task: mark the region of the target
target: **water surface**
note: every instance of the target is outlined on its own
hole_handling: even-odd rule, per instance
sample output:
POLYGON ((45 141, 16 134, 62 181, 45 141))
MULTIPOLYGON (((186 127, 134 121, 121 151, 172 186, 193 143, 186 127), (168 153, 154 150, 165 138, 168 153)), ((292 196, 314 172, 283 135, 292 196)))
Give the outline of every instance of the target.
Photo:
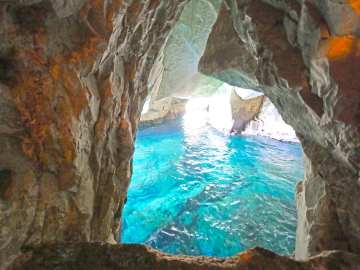
POLYGON ((230 256, 256 246, 262 246, 284 255, 291 255, 295 249, 296 213, 294 196, 295 184, 302 179, 303 168, 300 144, 276 141, 268 138, 253 136, 232 136, 219 132, 207 123, 204 113, 190 114, 177 121, 169 121, 159 125, 140 128, 137 137, 134 159, 134 172, 128 194, 128 200, 123 213, 122 243, 143 243, 170 254, 203 255, 223 257, 230 256))

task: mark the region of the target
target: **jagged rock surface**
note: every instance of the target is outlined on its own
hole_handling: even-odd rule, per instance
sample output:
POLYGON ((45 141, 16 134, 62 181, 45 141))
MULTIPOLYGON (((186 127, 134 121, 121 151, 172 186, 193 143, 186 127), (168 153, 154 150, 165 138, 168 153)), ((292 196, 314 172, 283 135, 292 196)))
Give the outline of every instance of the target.
POLYGON ((164 69, 156 96, 156 100, 160 100, 167 97, 173 96, 182 98, 211 96, 223 83, 210 77, 200 74, 197 69, 199 61, 205 50, 207 40, 212 27, 216 20, 218 12, 220 8, 221 0, 192 0, 184 9, 170 36, 164 49, 164 57, 161 63, 164 69))
POLYGON ((213 270, 229 269, 246 270, 261 270, 265 269, 272 270, 293 270, 314 269, 331 270, 335 269, 342 270, 356 270, 360 269, 360 256, 341 251, 333 252, 326 252, 309 260, 301 261, 296 261, 284 256, 279 255, 269 250, 257 247, 228 258, 215 258, 203 256, 199 257, 184 256, 182 255, 172 256, 153 249, 144 245, 134 244, 112 245, 100 243, 85 243, 69 244, 71 243, 46 246, 30 251, 16 260, 14 264, 13 270, 30 269, 44 270, 53 269, 75 269, 79 270, 118 269, 124 270, 151 269, 166 269, 213 270))
MULTIPOLYGON (((349 251, 360 254, 360 205, 358 199, 360 195, 359 177, 360 161, 359 113, 360 95, 360 82, 355 74, 360 64, 360 7, 357 1, 342 2, 338 1, 311 1, 265 0, 225 0, 223 4, 216 22, 210 35, 205 53, 200 62, 199 69, 203 74, 209 75, 235 86, 252 89, 263 92, 277 108, 286 123, 290 124, 307 141, 315 143, 320 151, 308 158, 312 161, 306 163, 303 187, 299 186, 297 190, 299 220, 297 234, 296 258, 306 258, 334 248, 349 251), (331 223, 324 220, 331 215, 331 223)), ((304 156, 309 155, 304 144, 304 156)))
MULTIPOLYGON (((152 260, 146 261, 148 267, 181 268, 216 269, 216 263, 230 262, 230 268, 236 268, 231 259, 206 259, 210 264, 205 266, 205 260, 186 257, 173 257, 135 245, 130 253, 121 250, 122 246, 88 243, 95 240, 114 244, 120 229, 122 212, 132 171, 132 155, 142 107, 146 98, 149 74, 187 0, 110 1, 100 0, 23 0, 1 0, 0 5, 0 149, 0 266, 4 270, 17 256, 40 243, 59 241, 89 242, 82 244, 69 244, 30 251, 19 259, 14 267, 40 269, 46 269, 57 264, 62 267, 103 269, 114 267, 110 263, 135 270, 149 253, 152 260), (96 260, 95 267, 87 264, 96 260)), ((278 108, 285 121, 293 126, 303 137, 304 154, 306 158, 306 176, 297 189, 297 201, 299 208, 298 244, 295 257, 302 258, 335 248, 360 253, 359 164, 359 80, 355 80, 359 67, 359 6, 357 1, 341 2, 312 0, 300 4, 294 1, 244 1, 226 0, 209 44, 214 44, 213 55, 203 63, 207 68, 204 72, 235 85, 263 91, 278 108), (210 64, 218 63, 219 56, 224 57, 220 66, 210 64), (225 45, 219 52, 218 44, 225 45)), ((358 257, 344 252, 331 253, 305 262, 295 262, 267 251, 265 257, 257 250, 239 255, 236 260, 247 263, 243 268, 260 269, 274 265, 280 269, 335 269, 358 269, 358 257)))
POLYGON ((263 95, 263 93, 255 91, 248 89, 238 88, 240 87, 234 87, 235 89, 236 94, 241 98, 245 100, 246 100, 258 97, 263 95))
POLYGON ((185 99, 192 97, 207 97, 212 95, 224 83, 210 77, 200 74, 197 70, 198 63, 205 49, 207 40, 211 30, 212 25, 215 23, 220 6, 221 0, 192 0, 184 9, 170 36, 166 42, 164 49, 160 52, 151 72, 149 82, 149 110, 142 118, 141 123, 145 125, 152 124, 161 123, 167 114, 174 116, 171 110, 172 97, 177 98, 177 103, 179 103, 181 97, 186 106, 185 99))
POLYGON ((99 241, 115 243, 120 229, 122 213, 132 172, 132 159, 137 129, 143 104, 148 93, 147 84, 150 70, 187 1, 183 0, 159 1, 155 0, 143 1, 134 0, 124 1, 85 0, 67 1, 40 0, 18 1, 6 0, 0 2, 0 101, 1 105, 0 126, 0 239, 0 268, 4 269, 19 254, 21 248, 58 240, 69 241, 99 241))

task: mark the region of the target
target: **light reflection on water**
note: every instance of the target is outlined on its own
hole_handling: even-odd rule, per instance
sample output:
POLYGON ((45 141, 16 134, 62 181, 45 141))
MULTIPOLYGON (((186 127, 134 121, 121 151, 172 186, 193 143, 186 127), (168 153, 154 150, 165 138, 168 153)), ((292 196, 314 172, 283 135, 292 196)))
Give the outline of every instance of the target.
POLYGON ((169 122, 155 126, 142 128, 138 132, 134 162, 134 173, 128 193, 128 200, 123 213, 122 243, 143 243, 171 254, 202 255, 225 257, 230 256, 254 246, 262 246, 282 254, 291 255, 295 246, 296 214, 294 195, 295 184, 302 179, 303 169, 300 144, 281 142, 267 138, 248 136, 229 136, 219 132, 208 125, 204 113, 200 112, 196 118, 194 114, 186 115, 183 120, 169 122))

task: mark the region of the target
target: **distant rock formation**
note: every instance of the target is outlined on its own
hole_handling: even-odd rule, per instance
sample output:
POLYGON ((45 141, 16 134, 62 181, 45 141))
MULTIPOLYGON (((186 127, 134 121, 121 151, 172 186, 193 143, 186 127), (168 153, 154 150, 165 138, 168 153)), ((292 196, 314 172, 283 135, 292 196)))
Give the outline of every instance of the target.
POLYGON ((148 125, 162 123, 164 119, 177 119, 182 117, 186 112, 186 105, 189 100, 187 99, 183 99, 172 97, 168 97, 161 100, 155 101, 146 113, 142 114, 140 122, 140 125, 148 125))
POLYGON ((254 119, 246 123, 243 129, 242 134, 249 135, 254 135, 268 137, 282 141, 299 142, 299 141, 293 128, 289 125, 284 122, 281 116, 276 108, 267 97, 264 97, 262 101, 261 107, 257 115, 254 116, 254 119))
POLYGON ((235 86, 231 91, 230 103, 233 121, 233 126, 230 132, 235 131, 243 132, 246 124, 252 120, 259 112, 262 105, 264 96, 262 95, 255 97, 247 95, 248 99, 244 99, 239 96, 235 90, 235 86))

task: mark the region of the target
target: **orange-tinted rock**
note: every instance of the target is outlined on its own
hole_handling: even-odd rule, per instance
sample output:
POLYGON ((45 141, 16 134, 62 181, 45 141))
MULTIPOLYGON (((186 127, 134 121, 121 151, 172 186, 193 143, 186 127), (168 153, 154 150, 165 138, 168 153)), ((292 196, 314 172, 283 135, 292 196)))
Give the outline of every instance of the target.
POLYGON ((295 257, 301 259, 318 254, 326 250, 338 249, 360 254, 360 205, 356 198, 360 196, 359 175, 360 168, 359 105, 359 80, 357 79, 360 60, 358 41, 360 37, 360 17, 356 10, 356 4, 352 1, 341 4, 326 0, 315 1, 311 0, 291 5, 289 1, 253 1, 227 0, 222 7, 207 44, 207 48, 200 62, 199 71, 241 88, 245 86, 264 93, 277 108, 285 122, 291 125, 302 138, 305 163, 304 182, 297 187, 298 217, 297 240, 295 257))
POLYGON ((11 184, 4 183, 0 198, 1 211, 0 218, 0 266, 4 267, 20 254, 20 248, 56 240, 87 241, 94 240, 115 243, 118 237, 122 211, 132 171, 132 158, 136 133, 141 111, 147 91, 147 78, 157 55, 187 1, 128 1, 78 0, 71 1, 2 1, 0 5, 0 77, 1 113, 0 128, 1 136, 0 171, 11 171, 11 184))

